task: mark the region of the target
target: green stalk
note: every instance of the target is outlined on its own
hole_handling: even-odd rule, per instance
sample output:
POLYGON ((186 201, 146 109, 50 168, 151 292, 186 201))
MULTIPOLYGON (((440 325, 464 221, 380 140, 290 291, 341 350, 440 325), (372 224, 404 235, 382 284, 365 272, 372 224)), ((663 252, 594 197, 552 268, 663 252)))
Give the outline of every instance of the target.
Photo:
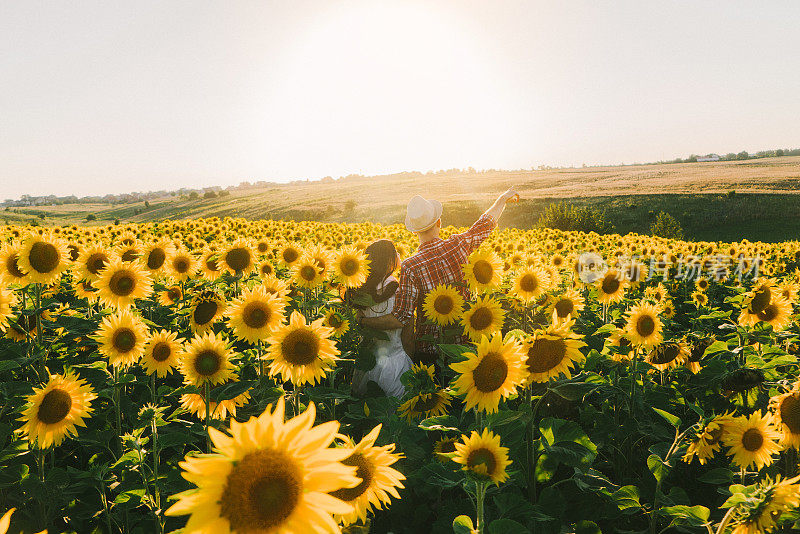
POLYGON ((117 456, 122 457, 122 431, 121 416, 120 395, 119 372, 117 366, 112 366, 113 372, 114 392, 115 417, 117 436, 117 456))
POLYGON ((210 384, 207 380, 204 385, 204 396, 206 411, 206 422, 205 420, 207 443, 207 452, 211 453, 212 448, 212 444, 209 431, 211 414, 210 409, 210 384))
POLYGON ((477 521, 476 528, 479 534, 484 534, 485 530, 484 503, 488 482, 478 482, 476 492, 476 509, 477 521))

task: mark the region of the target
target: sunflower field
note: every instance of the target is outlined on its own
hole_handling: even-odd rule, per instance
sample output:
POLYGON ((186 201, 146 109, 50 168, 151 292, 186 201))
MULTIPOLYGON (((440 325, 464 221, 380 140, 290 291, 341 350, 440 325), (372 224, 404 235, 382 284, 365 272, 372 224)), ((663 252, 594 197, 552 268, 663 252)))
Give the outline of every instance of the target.
POLYGON ((0 515, 0 532, 191 533, 541 533, 790 532, 800 527, 800 384, 798 380, 800 243, 688 242, 636 235, 601 235, 543 229, 494 231, 464 266, 465 287, 442 286, 429 293, 419 311, 435 326, 436 365, 416 365, 402 377, 404 396, 388 398, 374 382, 356 395, 353 378, 375 366, 372 344, 387 334, 357 325, 356 308, 370 305, 369 295, 358 292, 370 269, 364 250, 373 239, 392 239, 403 258, 416 250, 416 237, 400 226, 210 219, 139 224, 56 228, 0 226, 0 515))

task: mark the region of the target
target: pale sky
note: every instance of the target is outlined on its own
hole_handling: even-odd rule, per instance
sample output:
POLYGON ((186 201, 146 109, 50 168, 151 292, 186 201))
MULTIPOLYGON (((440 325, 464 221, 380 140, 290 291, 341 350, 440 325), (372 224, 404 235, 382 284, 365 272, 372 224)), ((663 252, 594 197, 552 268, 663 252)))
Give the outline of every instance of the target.
POLYGON ((472 1, 458 0, 348 1, 82 1, 71 2, 0 0, 0 200, 27 194, 85 195, 236 184, 244 180, 284 180, 460 167, 517 169, 538 166, 654 161, 697 153, 800 147, 800 2, 691 1, 472 1))

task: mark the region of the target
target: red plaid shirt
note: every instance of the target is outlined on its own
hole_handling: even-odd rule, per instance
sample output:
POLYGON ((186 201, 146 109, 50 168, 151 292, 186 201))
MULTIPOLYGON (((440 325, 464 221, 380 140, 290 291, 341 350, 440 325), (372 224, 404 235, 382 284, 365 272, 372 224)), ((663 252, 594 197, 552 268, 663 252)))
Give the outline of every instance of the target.
MULTIPOLYGON (((402 262, 401 266, 399 286, 392 314, 405 326, 412 320, 416 309, 416 338, 426 335, 437 336, 437 326, 425 321, 423 303, 426 295, 437 286, 445 284, 456 285, 466 302, 469 298, 469 292, 466 287, 459 287, 464 280, 463 267, 467 262, 468 257, 489 235, 496 226, 496 222, 490 215, 484 214, 464 233, 456 234, 445 240, 438 238, 421 244, 416 253, 402 262)), ((430 343, 418 340, 416 348, 422 352, 435 352, 435 347, 430 343)))

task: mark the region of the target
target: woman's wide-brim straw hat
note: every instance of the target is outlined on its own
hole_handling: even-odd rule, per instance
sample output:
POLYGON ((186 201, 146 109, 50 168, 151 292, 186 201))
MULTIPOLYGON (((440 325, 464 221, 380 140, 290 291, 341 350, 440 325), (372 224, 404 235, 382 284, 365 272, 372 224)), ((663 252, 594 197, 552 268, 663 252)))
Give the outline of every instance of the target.
POLYGON ((435 200, 427 200, 418 195, 410 200, 407 206, 407 212, 405 220, 405 225, 409 231, 417 233, 426 231, 435 225, 437 221, 441 218, 443 208, 441 203, 435 200))

